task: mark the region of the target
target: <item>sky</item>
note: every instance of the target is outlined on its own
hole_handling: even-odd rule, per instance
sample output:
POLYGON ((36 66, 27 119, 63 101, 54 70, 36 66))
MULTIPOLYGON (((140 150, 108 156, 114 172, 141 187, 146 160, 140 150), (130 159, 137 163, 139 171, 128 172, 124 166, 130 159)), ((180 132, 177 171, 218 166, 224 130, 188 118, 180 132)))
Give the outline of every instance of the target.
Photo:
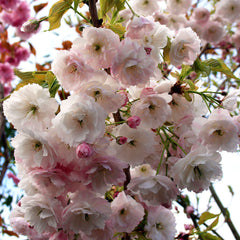
MULTIPOLYGON (((228 208, 232 220, 240 234, 240 223, 239 219, 240 213, 240 185, 239 187, 240 179, 240 153, 222 153, 223 158, 222 162, 223 176, 222 180, 214 183, 215 189, 223 203, 224 206, 228 208), (232 196, 227 186, 231 186, 234 192, 234 196, 232 196)), ((62 40, 69 40, 73 41, 77 36, 74 30, 70 30, 69 27, 64 24, 63 23, 60 29, 53 32, 44 31, 48 29, 48 24, 44 23, 39 33, 32 37, 30 41, 36 49, 37 53, 36 57, 32 55, 29 61, 24 63, 20 65, 20 69, 24 71, 31 71, 36 70, 34 66, 35 62, 43 63, 47 60, 52 60, 56 52, 55 47, 61 47, 62 40), (50 57, 43 57, 48 56, 50 57)), ((220 235, 226 240, 234 240, 232 234, 223 219, 221 217, 220 223, 217 229, 220 235)), ((209 198, 210 195, 208 191, 205 191, 197 196, 200 198, 200 213, 206 210, 209 198)), ((186 219, 182 214, 175 214, 176 218, 178 231, 183 230, 183 224, 189 222, 187 223, 192 223, 190 219, 186 219)), ((39 13, 38 17, 45 16, 48 12, 49 7, 57 0, 50 0, 47 8, 39 13)), ((216 205, 212 202, 212 207, 209 211, 213 213, 218 214, 220 211, 216 205)), ((196 195, 192 193, 190 195, 194 204, 195 202, 196 195)), ((13 240, 17 238, 4 236, 4 240, 13 240)), ((36 1, 36 3, 40 3, 42 1, 36 1)), ((26 239, 25 237, 20 239, 26 239)), ((181 210, 181 207, 178 208, 181 210)))

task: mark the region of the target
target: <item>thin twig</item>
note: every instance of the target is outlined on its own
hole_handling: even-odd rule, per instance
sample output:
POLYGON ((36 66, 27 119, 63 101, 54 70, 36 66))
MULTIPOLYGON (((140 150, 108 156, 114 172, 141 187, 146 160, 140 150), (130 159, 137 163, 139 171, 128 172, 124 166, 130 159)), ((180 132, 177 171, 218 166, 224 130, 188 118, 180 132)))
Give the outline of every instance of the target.
POLYGON ((225 218, 225 220, 229 227, 236 240, 240 240, 240 237, 234 225, 231 220, 229 211, 224 207, 215 190, 212 184, 211 184, 209 188, 212 195, 214 199, 222 213, 225 218))

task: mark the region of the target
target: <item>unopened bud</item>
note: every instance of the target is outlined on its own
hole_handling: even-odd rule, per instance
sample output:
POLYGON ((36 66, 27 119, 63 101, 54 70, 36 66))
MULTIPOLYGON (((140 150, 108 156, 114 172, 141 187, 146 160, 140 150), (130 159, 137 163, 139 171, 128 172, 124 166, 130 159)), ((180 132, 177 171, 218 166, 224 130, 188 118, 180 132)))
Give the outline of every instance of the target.
POLYGON ((33 20, 29 20, 22 25, 21 30, 22 31, 28 33, 33 33, 37 31, 40 25, 40 22, 36 20, 32 19, 33 20))
POLYGON ((134 129, 138 126, 139 126, 141 121, 140 117, 136 116, 131 116, 133 117, 129 117, 127 120, 127 123, 130 128, 134 128, 134 129))
POLYGON ((85 143, 81 143, 83 144, 79 144, 76 149, 76 156, 79 158, 87 158, 91 156, 92 156, 93 152, 93 151, 92 147, 89 144, 85 143))
POLYGON ((187 206, 186 208, 186 212, 188 217, 192 214, 194 213, 194 209, 193 206, 187 206))
POLYGON ((120 136, 116 138, 116 142, 120 145, 122 145, 126 143, 127 142, 127 138, 123 136, 120 136))

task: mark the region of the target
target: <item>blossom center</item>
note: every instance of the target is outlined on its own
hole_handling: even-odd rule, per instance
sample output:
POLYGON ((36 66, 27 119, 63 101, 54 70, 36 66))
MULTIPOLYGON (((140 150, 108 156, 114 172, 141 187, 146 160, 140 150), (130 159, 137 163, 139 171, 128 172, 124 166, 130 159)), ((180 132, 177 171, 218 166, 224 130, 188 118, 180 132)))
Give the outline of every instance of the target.
POLYGON ((39 152, 42 148, 42 143, 38 141, 33 145, 35 150, 35 151, 39 152))
POLYGON ((213 132, 213 135, 218 136, 223 136, 224 134, 224 132, 220 129, 216 130, 213 132))
POLYGON ((38 107, 34 105, 33 106, 32 104, 31 109, 32 114, 35 114, 38 109, 38 107))
POLYGON ((193 170, 194 170, 195 175, 197 175, 199 179, 201 178, 202 174, 200 170, 199 166, 195 166, 193 170))
POLYGON ((156 223, 156 229, 158 230, 162 230, 163 228, 162 224, 160 223, 156 223))

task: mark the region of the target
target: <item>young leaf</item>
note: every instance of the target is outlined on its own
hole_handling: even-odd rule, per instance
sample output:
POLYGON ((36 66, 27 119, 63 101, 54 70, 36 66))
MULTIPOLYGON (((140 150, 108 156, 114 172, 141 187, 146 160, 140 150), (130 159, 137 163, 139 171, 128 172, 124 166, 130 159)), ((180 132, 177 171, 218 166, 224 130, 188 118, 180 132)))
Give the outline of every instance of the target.
POLYGON ((219 221, 219 214, 214 221, 207 227, 206 231, 211 230, 215 227, 216 227, 219 221))
POLYGON ((169 37, 168 40, 167 44, 164 48, 163 53, 163 57, 164 61, 168 64, 170 63, 170 56, 169 55, 171 47, 171 42, 169 37))
POLYGON ((202 240, 222 240, 220 238, 209 233, 205 232, 198 234, 200 235, 202 240))
POLYGON ((228 184, 228 188, 230 192, 232 195, 233 197, 234 193, 234 192, 231 186, 229 185, 228 184))
POLYGON ((207 221, 208 220, 219 216, 219 214, 213 214, 209 212, 204 212, 200 217, 198 224, 200 225, 207 221))
POLYGON ((204 62, 199 59, 196 59, 193 65, 193 69, 196 73, 200 74, 204 77, 206 77, 210 75, 211 70, 209 66, 204 62))
POLYGON ((107 27, 117 34, 118 34, 120 38, 123 36, 126 30, 124 26, 122 24, 118 23, 114 24, 111 24, 107 25, 107 27))
POLYGON ((233 74, 231 69, 227 66, 223 60, 219 59, 210 59, 203 62, 205 63, 209 66, 212 71, 220 72, 226 75, 227 77, 232 78, 233 78, 240 81, 240 79, 238 78, 233 74))
POLYGON ((74 0, 74 10, 76 13, 80 0, 74 0))
POLYGON ((50 25, 49 27, 49 31, 60 27, 61 23, 61 20, 63 16, 69 8, 70 8, 73 1, 74 0, 60 0, 54 4, 51 8, 49 12, 49 15, 48 20, 50 25))
POLYGON ((99 18, 103 18, 103 16, 105 16, 108 11, 115 6, 116 6, 118 11, 122 10, 126 7, 124 7, 125 0, 110 0, 112 1, 106 0, 100 0, 100 7, 99 18))

